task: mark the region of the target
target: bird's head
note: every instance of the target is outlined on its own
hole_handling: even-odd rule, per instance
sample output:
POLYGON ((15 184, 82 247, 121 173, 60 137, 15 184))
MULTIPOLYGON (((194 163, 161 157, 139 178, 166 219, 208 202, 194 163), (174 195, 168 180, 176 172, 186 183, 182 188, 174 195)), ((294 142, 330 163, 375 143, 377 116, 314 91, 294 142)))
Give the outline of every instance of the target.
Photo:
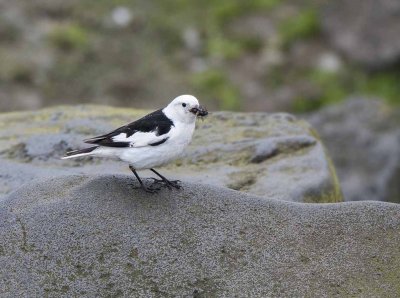
POLYGON ((207 116, 208 112, 205 108, 200 105, 198 101, 194 96, 190 95, 182 95, 177 97, 164 109, 164 113, 171 119, 180 121, 186 123, 190 123, 194 122, 197 116, 202 117, 207 116))

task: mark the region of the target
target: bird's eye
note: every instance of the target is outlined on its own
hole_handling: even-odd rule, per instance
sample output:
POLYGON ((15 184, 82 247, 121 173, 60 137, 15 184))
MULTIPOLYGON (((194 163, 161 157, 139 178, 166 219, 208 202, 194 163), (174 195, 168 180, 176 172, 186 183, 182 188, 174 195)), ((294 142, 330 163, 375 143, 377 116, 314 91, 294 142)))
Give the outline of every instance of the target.
POLYGON ((186 107, 186 103, 182 103, 182 106, 185 107, 186 107))

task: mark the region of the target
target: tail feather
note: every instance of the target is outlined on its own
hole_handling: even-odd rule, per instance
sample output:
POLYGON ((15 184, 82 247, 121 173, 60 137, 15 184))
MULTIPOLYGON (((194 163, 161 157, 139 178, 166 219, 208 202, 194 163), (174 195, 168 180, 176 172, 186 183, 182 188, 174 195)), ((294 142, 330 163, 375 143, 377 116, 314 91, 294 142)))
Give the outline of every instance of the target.
POLYGON ((61 159, 67 159, 72 158, 89 155, 96 149, 99 147, 97 146, 92 146, 94 147, 85 148, 83 149, 70 151, 66 153, 66 155, 61 159))

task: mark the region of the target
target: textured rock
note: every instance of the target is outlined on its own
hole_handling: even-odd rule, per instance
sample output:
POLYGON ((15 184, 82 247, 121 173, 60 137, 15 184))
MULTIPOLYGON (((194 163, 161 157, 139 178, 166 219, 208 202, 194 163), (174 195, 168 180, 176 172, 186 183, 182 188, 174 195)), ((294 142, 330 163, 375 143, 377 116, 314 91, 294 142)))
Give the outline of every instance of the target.
POLYGON ((332 156, 337 170, 341 186, 346 200, 379 200, 400 203, 400 109, 385 105, 382 101, 367 100, 359 98, 346 101, 342 104, 326 108, 316 113, 308 119, 318 131, 332 156))
POLYGON ((400 60, 400 39, 398 38, 400 30, 400 1, 396 0, 338 0, 330 2, 325 6, 321 20, 324 30, 333 46, 340 50, 349 58, 354 61, 362 64, 368 68, 376 69, 391 66, 400 60))
MULTIPOLYGON (((204 122, 200 121, 192 143, 181 160, 161 170, 165 175, 186 181, 199 182, 227 187, 281 200, 305 202, 336 202, 342 200, 341 193, 334 170, 322 145, 312 128, 305 122, 287 114, 245 113, 220 112, 211 114, 204 122)), ((85 145, 81 140, 90 136, 102 134, 141 116, 146 112, 95 106, 78 106, 76 107, 59 107, 33 112, 8 113, 0 115, 0 174, 0 193, 5 194, 34 178, 53 177, 58 174, 99 173, 130 173, 127 165, 116 161, 89 158, 63 161, 59 159, 68 149, 81 148, 85 145)))
POLYGON ((31 183, 7 196, 0 204, 0 296, 5 297, 77 297, 104 297, 108 296, 133 297, 298 297, 336 297, 351 296, 398 297, 400 293, 399 281, 400 277, 400 205, 380 202, 356 202, 336 204, 303 204, 273 200, 211 186, 185 183, 182 191, 164 190, 155 196, 133 188, 130 176, 81 176, 76 175, 55 178, 37 183, 31 183))

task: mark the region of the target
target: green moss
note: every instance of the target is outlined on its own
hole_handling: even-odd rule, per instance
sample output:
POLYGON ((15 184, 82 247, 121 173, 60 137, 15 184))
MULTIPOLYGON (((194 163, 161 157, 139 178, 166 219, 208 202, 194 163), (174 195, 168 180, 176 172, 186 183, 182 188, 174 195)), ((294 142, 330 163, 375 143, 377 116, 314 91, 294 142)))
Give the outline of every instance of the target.
POLYGON ((292 18, 288 18, 281 23, 279 27, 279 32, 282 40, 282 44, 286 47, 291 45, 295 41, 311 37, 317 34, 320 30, 320 24, 319 19, 317 13, 315 9, 307 9, 302 11, 296 16, 292 18))
POLYGON ((221 25, 225 24, 235 18, 246 13, 259 10, 269 10, 274 8, 282 2, 282 0, 257 0, 249 1, 235 0, 227 1, 211 0, 206 1, 209 5, 209 9, 212 13, 212 17, 214 21, 221 25))
POLYGON ((297 97, 299 98, 295 98, 290 109, 297 113, 304 113, 317 110, 325 104, 320 100, 312 100, 302 97, 297 97))
POLYGON ((355 83, 357 89, 366 94, 386 99, 389 103, 394 104, 400 104, 400 71, 390 71, 386 72, 382 72, 370 74, 359 74, 355 83))
POLYGON ((163 44, 170 45, 166 48, 170 50, 176 49, 182 46, 181 38, 182 26, 198 28, 204 36, 205 49, 206 55, 217 56, 224 58, 231 59, 237 58, 245 51, 257 51, 262 46, 261 41, 255 38, 231 36, 227 26, 228 23, 243 15, 256 11, 268 11, 282 2, 282 0, 266 0, 242 1, 238 0, 226 1, 213 0, 197 1, 168 0, 159 3, 148 17, 150 18, 149 27, 162 35, 163 44))
POLYGON ((222 38, 223 37, 217 37, 215 38, 211 38, 208 42, 208 47, 207 51, 209 55, 214 56, 221 57, 229 59, 233 59, 239 57, 242 52, 242 49, 240 44, 231 40, 222 38))
POLYGON ((249 172, 239 172, 233 173, 229 175, 231 181, 229 185, 227 185, 228 188, 239 191, 244 191, 249 189, 256 181, 257 176, 257 172, 253 171, 249 172))
POLYGON ((240 99, 238 91, 224 74, 222 71, 216 70, 209 70, 204 72, 193 75, 192 79, 192 83, 195 88, 202 92, 206 94, 207 97, 215 99, 218 102, 221 109, 232 110, 236 110, 240 109, 240 99))
POLYGON ((88 34, 86 30, 82 27, 76 24, 71 24, 67 25, 60 26, 55 29, 49 34, 48 38, 51 43, 57 48, 61 50, 67 51, 76 50, 85 50, 89 43, 88 34))
POLYGON ((390 104, 400 104, 400 72, 396 71, 385 71, 367 74, 356 68, 348 68, 336 73, 329 72, 318 70, 311 70, 302 75, 307 79, 307 81, 315 86, 318 91, 318 96, 311 98, 305 98, 301 96, 294 100, 292 107, 293 111, 302 113, 316 110, 324 106, 342 101, 350 96, 359 95, 382 98, 390 104))
MULTIPOLYGON (((212 11, 213 13, 213 17, 219 24, 223 24, 227 22, 241 14, 244 7, 244 6, 239 3, 241 1, 214 1, 214 2, 218 3, 212 11)), ((246 6, 249 4, 245 5, 246 6)))
POLYGON ((304 203, 335 203, 344 201, 342 199, 338 199, 336 195, 332 192, 327 193, 319 194, 318 196, 314 196, 310 195, 304 197, 303 200, 304 203))
POLYGON ((318 70, 312 70, 304 75, 309 83, 313 84, 318 91, 318 96, 311 98, 305 98, 300 96, 293 101, 292 107, 293 111, 301 113, 312 111, 316 110, 324 106, 329 104, 336 103, 344 99, 351 94, 352 87, 346 79, 348 79, 340 74, 342 73, 334 73, 318 70))
POLYGON ((15 159, 20 160, 24 162, 30 162, 32 159, 32 157, 28 155, 27 149, 26 148, 26 144, 23 143, 19 143, 5 150, 0 152, 0 155, 2 155, 9 159, 15 159))
POLYGON ((340 73, 334 73, 323 71, 312 71, 310 77, 311 81, 321 89, 322 95, 322 101, 332 103, 336 102, 340 100, 345 96, 347 91, 345 87, 346 83, 340 75, 340 73))
POLYGON ((328 166, 329 168, 330 174, 332 181, 331 180, 333 191, 332 189, 331 195, 334 202, 343 202, 344 200, 340 184, 333 162, 327 153, 327 151, 325 154, 328 162, 328 166))
POLYGON ((250 52, 258 52, 262 49, 263 45, 263 43, 262 39, 254 37, 241 37, 237 38, 237 39, 239 43, 240 43, 243 50, 250 52))
POLYGON ((226 59, 234 59, 239 57, 243 54, 247 52, 254 53, 260 51, 263 45, 263 43, 261 39, 253 37, 236 37, 227 39, 221 36, 217 36, 219 37, 211 38, 208 43, 207 53, 212 56, 222 57, 226 59))
MULTIPOLYGON (((329 155, 325 147, 324 148, 325 156, 327 160, 329 170, 331 179, 330 185, 326 192, 321 194, 317 196, 313 195, 308 195, 303 199, 305 203, 329 203, 342 202, 344 201, 343 194, 341 189, 340 182, 337 175, 335 167, 332 160, 329 155)), ((323 143, 317 131, 313 127, 309 127, 309 133, 316 139, 321 143, 323 143)))

